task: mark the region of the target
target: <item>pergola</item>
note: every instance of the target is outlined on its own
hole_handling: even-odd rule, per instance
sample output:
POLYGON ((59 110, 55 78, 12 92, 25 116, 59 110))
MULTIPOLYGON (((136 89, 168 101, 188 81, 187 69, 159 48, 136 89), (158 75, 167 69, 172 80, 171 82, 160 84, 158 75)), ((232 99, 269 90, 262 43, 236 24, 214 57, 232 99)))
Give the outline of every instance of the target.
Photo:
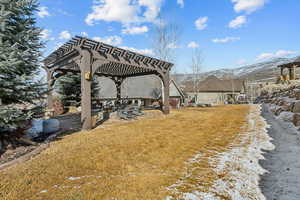
POLYGON ((149 75, 153 74, 158 76, 162 80, 163 86, 163 111, 165 114, 169 114, 169 74, 173 64, 154 58, 146 56, 130 51, 116 47, 101 42, 78 36, 76 36, 48 56, 44 61, 44 68, 47 72, 47 76, 49 92, 47 102, 48 100, 48 109, 53 111, 53 100, 52 91, 55 81, 60 77, 69 73, 81 73, 81 115, 82 129, 87 130, 92 128, 91 94, 91 83, 94 75, 107 77, 113 80, 116 86, 117 92, 117 102, 120 102, 121 98, 121 84, 127 77, 131 77, 149 75))
POLYGON ((300 57, 297 57, 294 61, 286 64, 281 65, 277 66, 281 69, 281 76, 285 75, 284 74, 284 69, 288 69, 289 70, 289 74, 290 80, 295 80, 296 78, 296 68, 299 67, 300 67, 300 57))

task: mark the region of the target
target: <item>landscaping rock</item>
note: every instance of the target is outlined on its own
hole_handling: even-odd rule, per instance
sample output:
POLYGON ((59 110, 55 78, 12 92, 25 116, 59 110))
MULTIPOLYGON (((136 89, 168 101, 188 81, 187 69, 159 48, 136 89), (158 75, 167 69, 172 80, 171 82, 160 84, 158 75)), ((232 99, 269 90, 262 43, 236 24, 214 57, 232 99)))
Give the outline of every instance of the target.
POLYGON ((54 99, 53 106, 54 112, 54 116, 60 115, 64 113, 64 107, 61 101, 60 101, 56 99, 55 101, 54 99))
POLYGON ((291 112, 281 112, 279 116, 278 115, 278 119, 280 119, 287 122, 292 122, 293 121, 293 117, 295 114, 291 112))
POLYGON ((281 109, 284 111, 289 111, 290 105, 285 105, 281 106, 281 109))
POLYGON ((296 100, 300 100, 300 90, 298 88, 295 92, 295 96, 296 100))
POLYGON ((293 115, 293 124, 296 126, 300 126, 300 114, 297 113, 293 115))
POLYGON ((60 130, 60 124, 59 120, 55 119, 47 119, 49 120, 44 120, 43 123, 43 133, 47 134, 54 133, 60 130))
POLYGON ((277 108, 274 114, 277 116, 279 116, 282 111, 283 111, 281 107, 277 108))
POLYGON ((38 137, 43 133, 43 120, 41 119, 33 119, 31 123, 31 128, 26 130, 25 132, 26 136, 26 138, 31 139, 38 137))
POLYGON ((294 104, 294 102, 290 104, 288 108, 288 111, 292 112, 294 107, 295 102, 294 104))
POLYGON ((293 112, 296 113, 300 113, 300 101, 299 101, 295 103, 293 107, 293 112))

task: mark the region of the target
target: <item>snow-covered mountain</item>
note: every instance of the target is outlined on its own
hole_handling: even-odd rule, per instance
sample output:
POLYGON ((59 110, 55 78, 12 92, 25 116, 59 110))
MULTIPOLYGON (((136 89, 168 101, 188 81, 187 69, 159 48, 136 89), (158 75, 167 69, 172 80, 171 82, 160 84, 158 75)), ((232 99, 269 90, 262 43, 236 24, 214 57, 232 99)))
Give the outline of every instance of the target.
MULTIPOLYGON (((208 76, 212 75, 216 76, 220 78, 228 78, 233 77, 248 80, 267 80, 276 78, 280 73, 280 69, 276 66, 287 63, 291 62, 296 58, 274 58, 274 59, 267 61, 254 64, 248 65, 233 69, 221 69, 207 72, 203 73, 200 74, 201 79, 202 79, 208 76)), ((177 74, 174 78, 179 82, 185 81, 190 79, 194 77, 193 76, 192 74, 177 74)))

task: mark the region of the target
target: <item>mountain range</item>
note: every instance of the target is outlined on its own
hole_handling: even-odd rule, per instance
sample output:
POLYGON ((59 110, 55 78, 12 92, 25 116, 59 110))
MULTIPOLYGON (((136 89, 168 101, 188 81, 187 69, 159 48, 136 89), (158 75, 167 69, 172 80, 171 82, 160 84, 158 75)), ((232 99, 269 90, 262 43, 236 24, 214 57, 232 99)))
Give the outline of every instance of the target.
MULTIPOLYGON (((274 58, 272 59, 267 61, 261 62, 255 64, 247 65, 238 68, 230 69, 220 69, 202 73, 197 76, 201 79, 205 79, 204 78, 212 75, 222 79, 234 78, 247 80, 252 81, 269 81, 274 80, 278 77, 280 73, 280 69, 278 68, 278 64, 279 65, 291 62, 295 60, 295 58, 274 58)), ((172 77, 179 83, 193 79, 195 75, 191 74, 176 74, 172 77)), ((299 74, 300 70, 298 67, 297 71, 299 74)))

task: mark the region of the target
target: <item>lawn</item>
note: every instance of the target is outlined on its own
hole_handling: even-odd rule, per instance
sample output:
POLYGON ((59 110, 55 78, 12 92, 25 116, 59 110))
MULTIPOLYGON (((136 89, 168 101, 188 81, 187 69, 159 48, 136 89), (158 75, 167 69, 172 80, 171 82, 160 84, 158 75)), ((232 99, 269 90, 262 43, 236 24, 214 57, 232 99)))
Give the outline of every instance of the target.
POLYGON ((132 200, 151 199, 155 200, 164 199, 168 196, 176 197, 167 188, 177 182, 187 173, 192 175, 185 179, 186 184, 177 189, 183 192, 191 192, 194 185, 198 185, 204 193, 218 177, 210 165, 209 158, 216 156, 218 153, 226 151, 243 130, 247 123, 248 105, 233 105, 208 108, 191 108, 173 111, 169 116, 160 115, 155 117, 132 121, 127 123, 119 122, 108 124, 88 132, 81 132, 66 136, 60 140, 52 143, 50 147, 32 160, 0 172, 0 199, 50 199, 72 199, 76 200, 87 199, 111 199, 132 200), (201 162, 188 162, 196 155, 201 155, 201 162))

